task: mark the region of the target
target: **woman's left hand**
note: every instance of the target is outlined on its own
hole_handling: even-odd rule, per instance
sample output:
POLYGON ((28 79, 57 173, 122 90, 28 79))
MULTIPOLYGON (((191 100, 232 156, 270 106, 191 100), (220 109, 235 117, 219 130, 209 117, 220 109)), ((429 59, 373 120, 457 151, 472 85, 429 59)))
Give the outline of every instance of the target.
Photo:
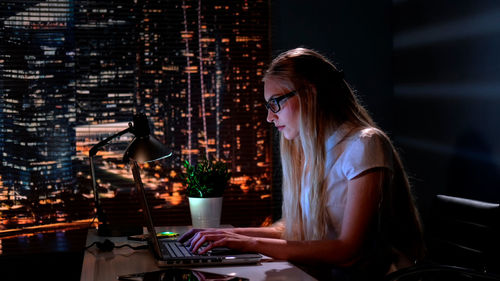
POLYGON ((202 249, 198 254, 204 254, 213 248, 218 247, 225 247, 241 251, 252 251, 252 245, 255 241, 254 242, 255 238, 235 233, 229 230, 219 229, 210 229, 197 232, 188 242, 190 246, 189 250, 194 253, 197 252, 204 243, 207 243, 207 246, 202 249))

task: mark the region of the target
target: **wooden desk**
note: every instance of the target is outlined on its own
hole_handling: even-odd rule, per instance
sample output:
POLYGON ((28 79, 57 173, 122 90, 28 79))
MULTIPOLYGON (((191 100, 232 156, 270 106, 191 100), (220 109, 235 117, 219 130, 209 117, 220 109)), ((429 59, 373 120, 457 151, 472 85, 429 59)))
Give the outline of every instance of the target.
MULTIPOLYGON (((85 251, 80 281, 105 281, 117 280, 117 276, 127 274, 159 270, 152 254, 149 250, 133 250, 127 247, 120 248, 116 248, 111 252, 102 252, 94 246, 85 251)), ((232 266, 208 267, 192 267, 201 271, 224 274, 247 278, 252 281, 271 280, 315 280, 315 279, 297 267, 285 261, 275 261, 269 258, 265 258, 261 263, 254 265, 232 266)), ((96 241, 102 241, 109 239, 114 242, 116 246, 123 244, 128 244, 136 246, 145 244, 141 242, 130 241, 125 237, 100 237, 96 235, 96 229, 90 229, 87 236, 86 247, 96 241)), ((172 231, 180 233, 187 231, 190 227, 176 226, 178 227, 158 227, 157 231, 172 231)))

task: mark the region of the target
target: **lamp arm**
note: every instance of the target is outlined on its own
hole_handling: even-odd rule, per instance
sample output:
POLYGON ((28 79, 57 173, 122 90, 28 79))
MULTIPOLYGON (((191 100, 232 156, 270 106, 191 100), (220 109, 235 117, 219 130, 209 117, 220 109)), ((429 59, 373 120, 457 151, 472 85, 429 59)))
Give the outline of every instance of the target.
POLYGON ((105 215, 100 205, 100 202, 98 194, 96 179, 95 172, 94 162, 93 160, 94 156, 92 155, 89 157, 91 174, 93 193, 94 191, 94 201, 96 212, 97 217, 100 223, 106 223, 107 219, 106 221, 105 215))
POLYGON ((107 144, 112 140, 124 134, 129 132, 133 132, 133 127, 131 123, 129 123, 129 127, 101 141, 92 147, 89 152, 90 169, 91 171, 92 186, 94 194, 94 201, 96 212, 97 217, 101 226, 98 230, 98 234, 101 230, 103 235, 109 231, 107 228, 107 220, 106 215, 100 205, 100 202, 98 194, 96 179, 95 173, 94 158, 97 153, 99 149, 107 144))
POLYGON ((89 157, 92 157, 96 155, 99 149, 107 144, 112 140, 126 133, 132 132, 133 134, 133 127, 131 123, 129 123, 129 127, 105 139, 101 141, 92 147, 89 152, 89 157))

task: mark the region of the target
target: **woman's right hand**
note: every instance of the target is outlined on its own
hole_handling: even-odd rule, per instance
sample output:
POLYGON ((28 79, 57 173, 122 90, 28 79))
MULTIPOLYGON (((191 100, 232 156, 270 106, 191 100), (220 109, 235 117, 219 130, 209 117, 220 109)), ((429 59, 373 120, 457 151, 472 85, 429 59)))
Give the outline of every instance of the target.
POLYGON ((207 230, 208 229, 203 229, 193 228, 186 232, 179 238, 177 240, 182 243, 186 242, 186 241, 188 242, 186 246, 190 246, 192 238, 198 233, 198 232, 207 230))
POLYGON ((212 228, 208 229, 193 229, 184 234, 181 238, 178 239, 179 242, 188 241, 184 244, 193 253, 204 254, 217 247, 225 247, 241 251, 255 251, 254 246, 256 238, 236 233, 233 228, 212 228))
MULTIPOLYGON (((179 238, 178 239, 179 242, 183 243, 187 241, 188 242, 184 244, 188 247, 190 247, 193 239, 196 234, 203 231, 214 231, 218 229, 210 228, 194 228, 192 229, 191 229, 185 233, 179 238)), ((230 232, 230 229, 223 229, 225 230, 229 230, 230 232)))

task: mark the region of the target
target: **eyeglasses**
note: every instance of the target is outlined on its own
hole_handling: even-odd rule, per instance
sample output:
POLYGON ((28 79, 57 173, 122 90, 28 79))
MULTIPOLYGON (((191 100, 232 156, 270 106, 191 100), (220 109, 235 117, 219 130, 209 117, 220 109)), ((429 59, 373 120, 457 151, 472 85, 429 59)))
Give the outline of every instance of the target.
POLYGON ((266 108, 274 113, 278 113, 281 109, 281 103, 285 101, 289 98, 295 95, 296 95, 296 91, 292 91, 284 95, 278 97, 270 98, 268 102, 265 105, 266 108))

